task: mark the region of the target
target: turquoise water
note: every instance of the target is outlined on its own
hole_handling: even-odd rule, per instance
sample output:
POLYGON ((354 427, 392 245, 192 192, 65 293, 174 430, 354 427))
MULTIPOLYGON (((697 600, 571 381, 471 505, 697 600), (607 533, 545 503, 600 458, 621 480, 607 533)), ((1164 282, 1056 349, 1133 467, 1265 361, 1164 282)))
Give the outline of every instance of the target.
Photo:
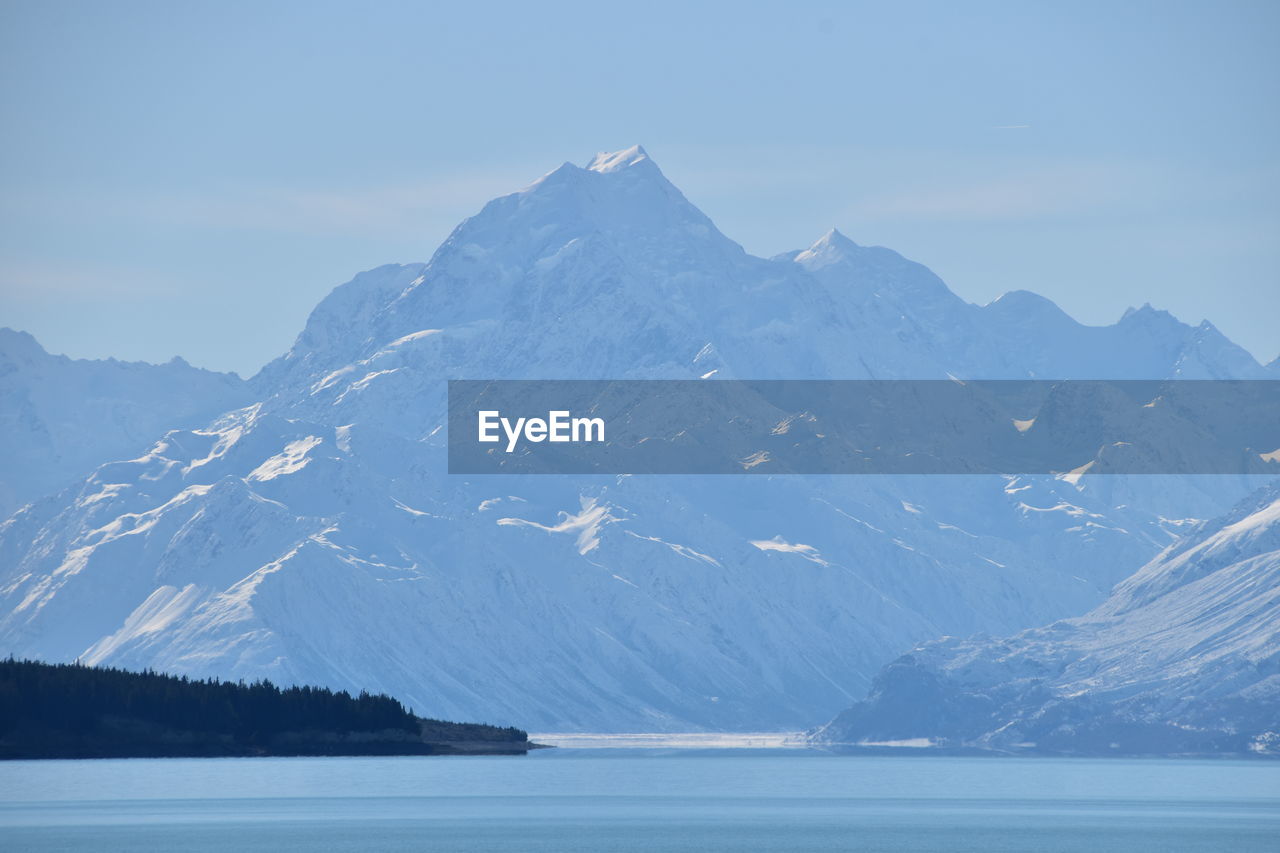
POLYGON ((1280 851, 1280 763, 1225 761, 844 757, 800 750, 745 751, 585 750, 559 749, 518 757, 452 758, 344 758, 0 762, 0 850, 331 851, 420 850, 459 851, 1099 851, 1280 851))

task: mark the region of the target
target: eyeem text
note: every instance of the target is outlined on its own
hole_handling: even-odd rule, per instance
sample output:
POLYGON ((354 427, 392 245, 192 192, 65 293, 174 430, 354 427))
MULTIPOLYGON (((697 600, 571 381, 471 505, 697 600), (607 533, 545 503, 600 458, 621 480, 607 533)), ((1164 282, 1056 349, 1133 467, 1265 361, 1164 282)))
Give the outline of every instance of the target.
POLYGON ((507 452, 511 454, 521 439, 535 443, 544 441, 557 442, 603 442, 605 425, 603 418, 572 417, 568 410, 549 411, 546 418, 518 418, 514 420, 504 417, 496 410, 478 410, 478 441, 484 443, 496 443, 501 441, 505 434, 507 452))

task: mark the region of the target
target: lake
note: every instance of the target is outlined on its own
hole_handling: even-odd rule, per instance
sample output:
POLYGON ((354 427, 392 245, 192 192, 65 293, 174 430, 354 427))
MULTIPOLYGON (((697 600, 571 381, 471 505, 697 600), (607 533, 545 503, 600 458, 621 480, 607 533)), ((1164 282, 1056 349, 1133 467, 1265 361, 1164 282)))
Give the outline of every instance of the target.
POLYGON ((1280 763, 1264 761, 986 758, 839 756, 802 749, 603 749, 559 748, 519 757, 190 759, 0 762, 0 848, 9 851, 311 851, 435 850, 446 851, 1028 851, 1280 851, 1280 763))

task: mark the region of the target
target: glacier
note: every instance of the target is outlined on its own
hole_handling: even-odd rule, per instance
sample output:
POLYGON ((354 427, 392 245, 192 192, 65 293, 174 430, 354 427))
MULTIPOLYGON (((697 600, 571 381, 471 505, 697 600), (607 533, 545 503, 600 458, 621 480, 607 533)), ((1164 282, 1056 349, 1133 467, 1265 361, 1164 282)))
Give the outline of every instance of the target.
POLYGON ((807 729, 863 697, 880 667, 904 649, 941 635, 1008 634, 1096 608, 1114 586, 1201 520, 1216 515, 1259 484, 1249 477, 450 477, 445 469, 445 382, 464 378, 1266 378, 1275 375, 1206 322, 1193 327, 1147 305, 1102 328, 1080 325, 1039 295, 1017 291, 983 307, 960 300, 932 271, 886 248, 860 246, 834 230, 804 250, 766 259, 752 256, 714 227, 639 146, 557 168, 523 189, 492 201, 458 227, 426 263, 387 265, 358 275, 320 301, 290 350, 248 381, 249 396, 196 424, 177 417, 135 456, 106 456, 92 473, 21 508, 0 526, 0 653, 389 693, 426 716, 487 721, 545 731, 749 731, 807 729))

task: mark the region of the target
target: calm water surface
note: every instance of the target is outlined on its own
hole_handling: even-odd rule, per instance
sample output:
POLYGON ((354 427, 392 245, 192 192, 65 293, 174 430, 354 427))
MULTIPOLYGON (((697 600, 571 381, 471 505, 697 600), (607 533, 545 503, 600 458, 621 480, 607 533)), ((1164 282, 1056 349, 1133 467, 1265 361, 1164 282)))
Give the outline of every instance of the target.
POLYGON ((1225 761, 844 757, 800 750, 620 750, 556 749, 521 757, 240 759, 0 762, 0 850, 331 851, 429 850, 450 851, 1031 851, 1280 851, 1280 763, 1225 761))

